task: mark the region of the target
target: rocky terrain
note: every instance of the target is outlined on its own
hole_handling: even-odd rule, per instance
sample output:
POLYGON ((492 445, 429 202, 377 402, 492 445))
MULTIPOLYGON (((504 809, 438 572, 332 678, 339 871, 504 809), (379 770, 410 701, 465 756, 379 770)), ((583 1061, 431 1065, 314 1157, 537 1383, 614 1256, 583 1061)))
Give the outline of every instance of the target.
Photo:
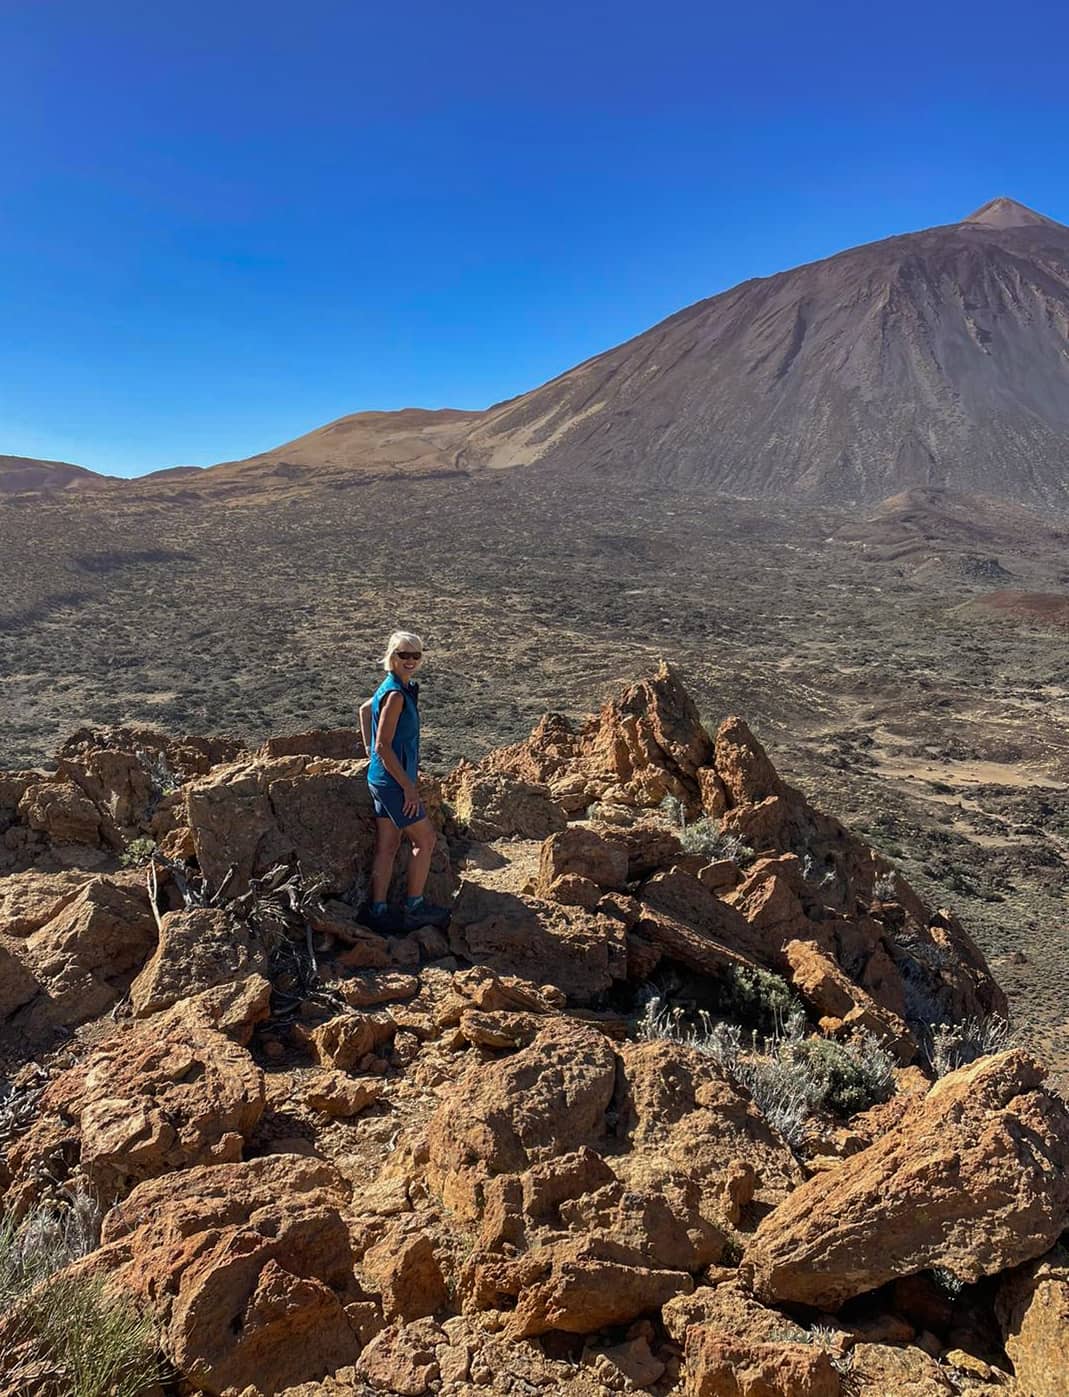
POLYGON ((422 783, 439 834, 430 892, 454 906, 450 928, 381 938, 358 920, 374 830, 357 734, 338 728, 270 738, 254 751, 231 739, 170 738, 154 729, 81 730, 63 744, 54 770, 0 774, 6 869, 0 880, 1 1191, 0 1391, 7 1397, 146 1391, 218 1397, 678 1393, 685 1397, 919 1397, 947 1393, 1064 1394, 1069 1310, 1069 1111, 1038 1060, 1006 1036, 1007 998, 956 912, 929 904, 888 859, 783 778, 743 717, 727 716, 708 731, 675 671, 664 664, 580 721, 547 712, 527 737, 422 783), (102 1353, 120 1353, 126 1385, 100 1367, 102 1353), (47 1296, 64 1296, 64 1325, 53 1324, 47 1296), (27 1266, 59 1230, 47 1267, 27 1266))

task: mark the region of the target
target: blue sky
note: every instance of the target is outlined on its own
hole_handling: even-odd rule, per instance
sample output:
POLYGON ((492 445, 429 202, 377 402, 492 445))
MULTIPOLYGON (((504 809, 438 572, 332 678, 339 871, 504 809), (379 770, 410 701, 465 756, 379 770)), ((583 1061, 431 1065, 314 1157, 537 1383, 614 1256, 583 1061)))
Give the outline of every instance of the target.
POLYGON ((957 219, 1002 192, 1069 223, 1068 15, 1063 4, 907 3, 870 10, 858 4, 566 3, 341 3, 337 0, 187 0, 181 7, 99 0, 0 0, 0 452, 62 459, 121 474, 250 455, 351 411, 412 405, 480 407, 527 389, 690 303, 734 284, 882 236, 957 219))

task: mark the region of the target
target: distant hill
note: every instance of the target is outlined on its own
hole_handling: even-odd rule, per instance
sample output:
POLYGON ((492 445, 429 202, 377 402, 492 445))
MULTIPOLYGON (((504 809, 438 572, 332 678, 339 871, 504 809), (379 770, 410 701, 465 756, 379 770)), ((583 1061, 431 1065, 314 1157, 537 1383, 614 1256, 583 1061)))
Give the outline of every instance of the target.
POLYGON ((61 491, 97 488, 111 483, 114 479, 70 463, 5 455, 0 455, 0 495, 32 491, 61 491))

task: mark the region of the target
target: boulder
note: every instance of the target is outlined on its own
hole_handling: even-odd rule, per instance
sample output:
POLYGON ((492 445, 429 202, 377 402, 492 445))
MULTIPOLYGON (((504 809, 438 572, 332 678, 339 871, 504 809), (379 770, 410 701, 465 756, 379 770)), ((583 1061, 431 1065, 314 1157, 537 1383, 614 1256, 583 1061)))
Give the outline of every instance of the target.
POLYGON ((627 1248, 597 1237, 584 1237, 559 1241, 532 1249, 516 1259, 473 1255, 466 1269, 471 1273, 470 1288, 478 1306, 500 1308, 505 1316, 502 1331, 506 1336, 519 1339, 558 1330, 568 1333, 591 1333, 609 1326, 626 1323, 645 1313, 655 1311, 675 1295, 688 1293, 694 1284, 685 1272, 646 1265, 627 1248))
POLYGON ((605 1114, 614 1092, 617 1061, 610 1042, 596 1029, 563 1019, 552 1019, 529 1047, 508 1058, 489 1064, 479 1064, 446 1093, 429 1125, 427 1135, 427 1178, 444 1203, 464 1219, 478 1217, 486 1180, 494 1174, 519 1173, 535 1164, 604 1138, 605 1114))
POLYGON ((1069 1111, 1060 1099, 1041 1089, 1043 1070, 1023 1052, 1014 1051, 985 1058, 942 1079, 924 1097, 916 1099, 890 1133, 831 1170, 811 1178, 763 1220, 744 1258, 757 1295, 764 1300, 797 1302, 829 1309, 896 1278, 939 1265, 969 1283, 1034 1258, 1049 1248, 1069 1222, 1069 1111))
MULTIPOLYGON (((366 763, 294 755, 286 757, 246 759, 219 767, 190 784, 185 793, 188 818, 199 866, 211 885, 219 886, 232 864, 236 870, 232 886, 235 893, 247 891, 249 878, 261 876, 276 864, 300 865, 306 878, 322 877, 326 894, 345 892, 368 875, 375 843, 374 813, 366 777, 366 763)), ((449 904, 455 885, 444 841, 439 836, 426 893, 433 902, 449 904)), ((402 885, 408 857, 407 840, 398 859, 395 885, 402 885)))
POLYGON ((26 937, 49 922, 84 889, 88 880, 85 872, 73 869, 51 872, 25 871, 0 878, 0 935, 19 938, 26 937))
POLYGON ((389 1233, 382 1241, 364 1253, 360 1265, 361 1273, 367 1281, 370 1289, 379 1295, 384 1318, 389 1323, 400 1321, 405 1323, 432 1315, 446 1304, 447 1296, 446 1285, 430 1238, 424 1233, 406 1236, 389 1233))
POLYGON ((164 914, 156 950, 130 987, 131 1000, 136 1016, 143 1017, 158 1012, 195 993, 240 980, 251 974, 266 974, 267 958, 263 947, 246 926, 217 908, 194 907, 164 914))
POLYGON ((473 839, 487 841, 502 838, 544 839, 555 831, 563 830, 567 822, 565 810, 545 784, 523 780, 500 772, 483 772, 468 766, 455 782, 446 786, 451 793, 455 817, 473 839))
POLYGON ((90 877, 73 897, 55 896, 59 909, 51 919, 18 940, 8 940, 6 947, 38 985, 38 992, 18 1009, 14 1026, 32 1037, 83 1023, 107 1011, 126 990, 156 944, 156 927, 144 888, 132 886, 127 875, 90 877))
POLYGON ((917 1055, 917 1046, 904 1021, 890 1010, 882 1007, 863 989, 851 981, 827 952, 811 941, 790 941, 783 949, 790 968, 791 983, 817 1017, 835 1020, 847 1036, 857 1030, 869 1033, 894 1054, 900 1064, 906 1065, 917 1055))
POLYGON ((338 1015, 304 1035, 318 1064, 324 1067, 350 1071, 363 1059, 391 1040, 397 1031, 397 1024, 388 1015, 352 1012, 338 1015))
POLYGON ((381 1096, 382 1086, 377 1080, 356 1079, 341 1071, 317 1071, 299 1082, 299 1092, 304 1102, 310 1109, 330 1117, 347 1118, 357 1115, 381 1096))
POLYGON ((299 1383, 316 1380, 357 1359, 361 1341, 346 1308, 358 1310, 363 1296, 355 1277, 348 1233, 342 1213, 348 1199, 342 1181, 328 1165, 292 1155, 274 1154, 246 1162, 195 1168, 143 1183, 105 1219, 102 1250, 87 1259, 95 1269, 119 1276, 129 1294, 153 1312, 165 1357, 201 1391, 211 1394, 236 1394, 248 1389, 269 1397, 299 1383))
POLYGON ((563 877, 579 877, 593 886, 595 904, 602 890, 618 890, 624 888, 628 875, 628 852, 622 845, 608 840, 592 829, 580 826, 572 826, 549 837, 543 845, 535 891, 537 896, 554 901, 554 888, 563 877))
POLYGON ((42 833, 53 845, 85 845, 93 847, 120 847, 121 841, 112 827, 104 821, 100 811, 74 781, 44 778, 28 786, 19 803, 18 815, 30 829, 42 833))
POLYGON ((465 881, 453 910, 449 936, 453 952, 502 975, 518 975, 537 984, 556 986, 574 1003, 585 1004, 627 975, 625 933, 620 923, 604 915, 490 889, 465 881))
POLYGON ((757 1196, 765 1206, 778 1202, 804 1178, 800 1167, 783 1141, 773 1133, 743 1091, 734 1086, 712 1058, 682 1044, 662 1040, 621 1045, 619 1052, 621 1063, 615 1100, 617 1140, 628 1148, 613 1158, 613 1170, 633 1189, 656 1189, 675 1174, 686 1174, 702 1189, 701 1213, 713 1220, 727 1220, 731 1182, 747 1165, 757 1183, 757 1196))
POLYGON ((684 1397, 839 1397, 843 1390, 841 1380, 827 1351, 811 1344, 784 1342, 758 1342, 727 1336, 713 1326, 695 1325, 686 1332, 684 1397))
MULTIPOLYGON (((861 1397, 944 1397, 963 1391, 956 1375, 944 1368, 931 1356, 916 1345, 902 1346, 871 1342, 854 1344, 850 1350, 849 1388, 861 1397)), ((995 1391, 1006 1391, 1000 1383, 995 1391)), ((976 1391, 970 1387, 965 1391, 976 1391)))
POLYGON ((1013 1271, 1002 1281, 996 1300, 996 1311, 1006 1350, 1022 1389, 1031 1397, 1065 1397, 1069 1346, 1069 1247, 1062 1244, 1041 1258, 1013 1271))
POLYGON ((78 1167, 103 1199, 121 1198, 139 1181, 203 1163, 230 1163, 240 1158, 242 1147, 264 1110, 264 1078, 246 1051, 214 1029, 194 999, 148 1021, 125 1024, 93 1049, 84 1060, 52 1080, 41 1098, 38 1119, 10 1150, 8 1160, 13 1178, 8 1200, 19 1206, 32 1200, 41 1167, 61 1168, 65 1176, 78 1167))

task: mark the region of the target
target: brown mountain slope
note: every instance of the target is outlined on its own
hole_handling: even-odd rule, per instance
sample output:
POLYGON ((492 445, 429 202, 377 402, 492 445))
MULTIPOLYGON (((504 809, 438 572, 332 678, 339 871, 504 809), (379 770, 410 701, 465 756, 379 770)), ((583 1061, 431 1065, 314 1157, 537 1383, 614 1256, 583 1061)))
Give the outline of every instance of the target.
POLYGON ((111 482, 111 478, 70 463, 5 455, 0 455, 0 494, 12 494, 30 491, 47 491, 96 488, 111 482))
POLYGON ((889 239, 772 277, 753 281, 676 314, 650 331, 489 414, 468 440, 461 459, 502 466, 534 456, 567 470, 697 481, 744 496, 794 494, 832 501, 877 501, 914 485, 935 486, 1069 509, 1069 230, 1001 199, 959 224, 889 239))
POLYGON ((347 417, 260 456, 214 468, 197 485, 291 483, 327 472, 502 468, 538 462, 568 474, 617 475, 703 485, 745 497, 790 495, 835 503, 872 503, 912 487, 938 487, 1069 510, 1069 229, 1006 198, 997 198, 961 223, 892 238, 767 278, 756 279, 695 305, 528 393, 481 413, 443 412, 363 413, 347 417))

